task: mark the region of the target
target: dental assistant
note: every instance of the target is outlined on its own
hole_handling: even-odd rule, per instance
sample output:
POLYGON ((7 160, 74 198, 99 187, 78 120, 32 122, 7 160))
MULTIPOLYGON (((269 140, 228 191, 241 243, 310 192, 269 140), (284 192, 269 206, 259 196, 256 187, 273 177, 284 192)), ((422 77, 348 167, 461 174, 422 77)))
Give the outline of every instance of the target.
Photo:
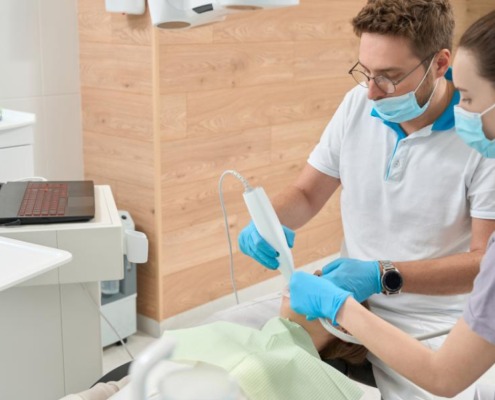
MULTIPOLYGON (((375 0, 368 2, 352 21, 354 30, 360 39, 358 60, 349 72, 358 85, 346 95, 308 159, 308 163, 294 183, 273 199, 274 208, 285 229, 288 245, 294 244, 294 230, 311 220, 341 185, 342 189, 340 200, 344 239, 341 249, 341 258, 324 268, 323 272, 338 286, 354 295, 359 302, 368 298, 371 310, 382 318, 412 335, 427 334, 452 327, 461 316, 491 233, 495 230, 495 164, 467 146, 455 132, 454 107, 459 101, 459 92, 454 89, 450 66, 454 24, 454 17, 449 0, 375 0), (387 285, 381 285, 382 276, 387 285)), ((368 357, 373 366, 373 375, 384 400, 430 399, 434 397, 395 372, 372 354, 368 357)), ((240 249, 267 267, 277 268, 276 254, 251 224, 239 234, 240 249)), ((435 338, 426 343, 433 348, 439 348, 444 338, 435 338)))
MULTIPOLYGON (((376 356, 408 379, 432 393, 443 396, 454 396, 474 382, 495 363, 495 233, 493 233, 462 317, 456 324, 439 350, 434 351, 365 309, 353 298, 353 294, 336 286, 328 275, 320 279, 302 272, 295 272, 290 284, 291 306, 295 311, 314 317, 326 317, 335 321, 356 337, 376 356)), ((495 158, 495 10, 475 22, 462 36, 454 64, 454 82, 461 95, 460 105, 455 107, 456 133, 469 146, 484 157, 495 158)))

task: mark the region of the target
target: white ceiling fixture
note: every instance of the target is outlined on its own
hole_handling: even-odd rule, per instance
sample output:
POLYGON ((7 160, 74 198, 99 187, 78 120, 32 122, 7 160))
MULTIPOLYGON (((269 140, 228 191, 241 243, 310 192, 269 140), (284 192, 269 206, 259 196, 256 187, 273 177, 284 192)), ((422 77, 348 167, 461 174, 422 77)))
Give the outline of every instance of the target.
POLYGON ((152 23, 153 25, 163 29, 187 29, 216 22, 223 21, 227 15, 240 12, 262 9, 269 9, 299 5, 299 0, 196 0, 148 0, 152 23))

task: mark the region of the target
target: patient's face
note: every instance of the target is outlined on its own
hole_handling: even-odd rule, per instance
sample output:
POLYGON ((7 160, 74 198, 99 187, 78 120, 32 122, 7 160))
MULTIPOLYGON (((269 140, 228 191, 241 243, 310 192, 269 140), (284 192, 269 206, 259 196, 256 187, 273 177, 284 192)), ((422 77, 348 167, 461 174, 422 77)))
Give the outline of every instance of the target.
MULTIPOLYGON (((297 313, 290 307, 290 295, 287 288, 287 294, 282 297, 280 316, 296 323, 303 327, 307 331, 322 359, 341 359, 350 364, 359 365, 365 361, 367 353, 367 349, 361 345, 345 342, 328 332, 321 324, 319 319, 308 321, 305 316, 297 313)), ((336 328, 348 334, 341 326, 336 328)), ((316 271, 315 275, 321 276, 321 271, 316 271)), ((369 307, 365 301, 362 306, 369 307)))
POLYGON ((304 328, 310 335, 317 350, 320 351, 333 341, 339 340, 325 329, 321 324, 318 319, 310 321, 308 321, 304 315, 296 313, 290 306, 290 298, 287 296, 283 296, 280 311, 280 316, 298 324, 304 328))

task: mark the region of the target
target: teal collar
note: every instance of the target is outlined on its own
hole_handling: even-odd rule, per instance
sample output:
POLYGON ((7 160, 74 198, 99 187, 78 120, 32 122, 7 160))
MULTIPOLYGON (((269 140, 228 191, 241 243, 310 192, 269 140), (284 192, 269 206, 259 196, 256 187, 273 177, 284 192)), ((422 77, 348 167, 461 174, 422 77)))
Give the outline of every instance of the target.
MULTIPOLYGON (((454 111, 454 106, 458 104, 460 99, 459 91, 455 90, 450 103, 444 111, 434 123, 433 122, 432 131, 436 131, 449 130, 455 126, 454 111)), ((400 140, 407 136, 403 130, 398 123, 391 122, 384 120, 378 114, 374 108, 373 108, 371 112, 371 116, 378 118, 382 120, 384 124, 388 126, 396 132, 400 140)), ((449 67, 444 76, 448 81, 452 81, 452 69, 453 68, 449 67)))

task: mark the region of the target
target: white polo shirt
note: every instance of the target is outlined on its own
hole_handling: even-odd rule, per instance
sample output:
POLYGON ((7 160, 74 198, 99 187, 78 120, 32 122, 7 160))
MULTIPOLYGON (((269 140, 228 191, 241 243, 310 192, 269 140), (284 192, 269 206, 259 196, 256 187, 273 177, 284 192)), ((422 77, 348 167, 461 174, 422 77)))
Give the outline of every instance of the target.
MULTIPOLYGON (((367 89, 357 86, 347 94, 308 159, 309 164, 324 174, 340 179, 342 185, 341 210, 344 232, 341 256, 365 260, 389 260, 398 261, 430 259, 468 251, 471 237, 471 217, 495 220, 495 160, 484 158, 465 144, 455 132, 453 106, 459 102, 459 94, 455 93, 450 105, 435 123, 407 136, 398 124, 383 121, 372 108, 372 104, 367 98, 367 89)), ((452 324, 462 315, 466 296, 429 296, 405 293, 395 296, 374 295, 369 299, 372 311, 411 334, 431 332, 452 324)), ((445 76, 451 81, 451 69, 445 76)))

